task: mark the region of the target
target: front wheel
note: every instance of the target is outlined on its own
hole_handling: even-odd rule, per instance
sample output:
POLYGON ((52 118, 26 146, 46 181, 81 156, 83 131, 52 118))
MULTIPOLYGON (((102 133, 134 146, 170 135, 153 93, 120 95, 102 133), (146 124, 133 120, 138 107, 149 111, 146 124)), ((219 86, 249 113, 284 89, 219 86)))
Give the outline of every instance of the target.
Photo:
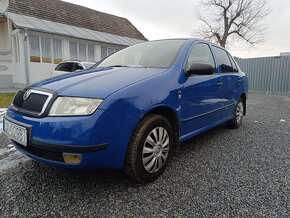
POLYGON ((242 98, 240 98, 236 106, 236 108, 234 112, 233 119, 228 122, 228 124, 230 128, 235 128, 233 129, 239 128, 242 124, 243 119, 244 115, 245 108, 244 107, 244 103, 242 98))
POLYGON ((167 119, 162 116, 153 114, 147 116, 141 120, 136 129, 132 137, 129 145, 124 168, 125 173, 132 179, 138 182, 142 183, 151 182, 157 179, 163 172, 168 164, 172 154, 173 142, 173 133, 172 128, 170 124, 167 119))

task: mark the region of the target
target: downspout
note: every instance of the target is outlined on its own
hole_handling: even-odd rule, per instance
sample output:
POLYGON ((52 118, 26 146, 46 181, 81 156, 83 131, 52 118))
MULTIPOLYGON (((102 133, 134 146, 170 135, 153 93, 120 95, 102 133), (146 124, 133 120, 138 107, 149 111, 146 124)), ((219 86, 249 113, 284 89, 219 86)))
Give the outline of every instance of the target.
POLYGON ((30 83, 29 70, 29 66, 28 51, 28 31, 26 27, 24 30, 24 56, 25 66, 26 80, 26 84, 29 85, 30 83))

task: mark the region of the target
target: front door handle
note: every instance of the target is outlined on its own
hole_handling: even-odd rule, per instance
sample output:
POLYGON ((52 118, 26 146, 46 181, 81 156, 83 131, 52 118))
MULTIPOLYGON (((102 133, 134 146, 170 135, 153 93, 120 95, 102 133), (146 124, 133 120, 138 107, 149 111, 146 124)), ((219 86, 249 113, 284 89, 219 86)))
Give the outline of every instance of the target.
POLYGON ((224 84, 223 83, 222 81, 218 81, 217 84, 218 87, 220 87, 224 84))

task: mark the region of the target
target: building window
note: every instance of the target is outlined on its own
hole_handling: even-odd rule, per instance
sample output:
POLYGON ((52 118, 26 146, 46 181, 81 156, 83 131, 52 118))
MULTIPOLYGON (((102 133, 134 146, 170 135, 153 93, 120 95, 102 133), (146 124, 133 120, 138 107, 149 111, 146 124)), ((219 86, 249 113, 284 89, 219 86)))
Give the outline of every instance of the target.
POLYGON ((33 62, 41 62, 40 53, 40 43, 39 36, 30 35, 29 39, 30 49, 30 61, 33 62))
POLYGON ((60 64, 58 63, 62 62, 62 41, 58 39, 53 39, 53 49, 54 57, 53 55, 54 59, 54 64, 60 64))
POLYGON ((14 36, 16 37, 13 37, 13 41, 14 53, 15 62, 20 62, 20 57, 19 44, 19 40, 18 36, 14 36))
POLYGON ((73 60, 78 60, 78 47, 77 42, 71 42, 70 40, 69 44, 70 52, 70 59, 73 60))
POLYGON ((50 38, 42 37, 41 38, 41 47, 42 59, 42 63, 52 63, 52 53, 51 40, 50 38))
POLYGON ((115 48, 108 48, 108 56, 114 53, 115 53, 116 49, 115 51, 115 48))
POLYGON ((93 45, 86 44, 74 42, 70 41, 69 43, 70 53, 70 59, 73 60, 79 60, 84 62, 86 61, 95 62, 95 46, 93 45))
POLYGON ((42 63, 52 63, 57 64, 61 62, 62 60, 62 41, 58 39, 53 39, 46 37, 41 37, 33 35, 29 35, 30 55, 30 60, 31 62, 42 63))
POLYGON ((88 61, 91 62, 95 62, 95 46, 93 45, 88 45, 88 61))
POLYGON ((108 56, 109 56, 118 51, 122 49, 109 47, 102 46, 101 49, 101 58, 103 59, 107 57, 108 56))
POLYGON ((107 49, 107 47, 103 47, 102 45, 101 50, 101 59, 103 59, 108 56, 107 49))
POLYGON ((80 61, 86 61, 87 59, 87 49, 85 48, 87 48, 86 44, 79 44, 79 57, 80 61))

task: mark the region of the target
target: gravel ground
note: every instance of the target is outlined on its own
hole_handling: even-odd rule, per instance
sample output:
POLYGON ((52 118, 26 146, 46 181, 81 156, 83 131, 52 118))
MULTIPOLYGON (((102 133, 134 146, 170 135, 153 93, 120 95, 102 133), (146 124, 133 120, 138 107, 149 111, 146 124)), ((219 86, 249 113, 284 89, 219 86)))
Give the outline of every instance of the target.
MULTIPOLYGON (((143 185, 133 184, 126 180, 121 172, 104 170, 78 171, 48 167, 27 159, 19 160, 22 156, 16 151, 12 151, 8 156, 4 154, 4 159, 13 156, 18 160, 18 164, 0 171, 0 217, 20 216, 25 217, 51 216, 56 217, 64 216, 117 217, 129 216, 136 217, 290 217, 290 95, 283 95, 251 94, 248 104, 248 114, 244 121, 244 125, 239 130, 230 130, 223 126, 218 127, 183 144, 179 153, 175 155, 170 165, 162 177, 152 184, 143 185)), ((5 150, 9 142, 2 133, 0 137, 0 149, 5 150)))

